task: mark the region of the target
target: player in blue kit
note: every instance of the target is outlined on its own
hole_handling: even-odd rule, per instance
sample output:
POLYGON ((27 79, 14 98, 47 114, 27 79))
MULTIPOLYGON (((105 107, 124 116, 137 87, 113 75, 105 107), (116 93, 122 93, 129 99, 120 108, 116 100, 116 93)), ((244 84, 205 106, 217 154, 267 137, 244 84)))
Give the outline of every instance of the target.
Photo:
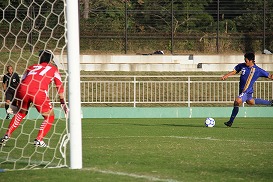
POLYGON ((255 64, 255 57, 254 53, 247 53, 244 55, 245 63, 241 63, 235 66, 233 71, 230 72, 222 76, 222 80, 226 80, 228 77, 236 74, 240 72, 241 72, 239 87, 239 94, 235 100, 234 103, 234 107, 231 114, 230 120, 224 123, 226 126, 231 127, 239 111, 239 106, 243 103, 245 102, 250 105, 264 105, 273 106, 273 101, 271 100, 265 100, 258 98, 253 99, 253 86, 256 80, 260 77, 265 77, 273 80, 273 75, 259 67, 255 64))

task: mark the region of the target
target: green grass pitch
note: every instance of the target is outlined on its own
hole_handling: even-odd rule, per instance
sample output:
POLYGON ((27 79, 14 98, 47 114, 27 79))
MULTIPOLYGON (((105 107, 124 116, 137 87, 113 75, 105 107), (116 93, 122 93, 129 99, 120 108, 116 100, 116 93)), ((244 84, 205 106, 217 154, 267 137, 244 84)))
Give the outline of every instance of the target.
POLYGON ((76 181, 131 182, 157 181, 170 182, 187 181, 187 182, 196 181, 272 181, 273 177, 273 118, 237 118, 234 124, 231 128, 227 128, 223 123, 227 119, 220 118, 216 118, 216 126, 212 128, 206 128, 204 125, 204 118, 196 118, 188 119, 183 118, 179 119, 82 119, 83 155, 83 169, 77 170, 72 170, 67 168, 57 169, 50 169, 9 171, 0 173, 0 181, 25 181, 29 182, 46 181, 64 181, 68 182, 76 181))

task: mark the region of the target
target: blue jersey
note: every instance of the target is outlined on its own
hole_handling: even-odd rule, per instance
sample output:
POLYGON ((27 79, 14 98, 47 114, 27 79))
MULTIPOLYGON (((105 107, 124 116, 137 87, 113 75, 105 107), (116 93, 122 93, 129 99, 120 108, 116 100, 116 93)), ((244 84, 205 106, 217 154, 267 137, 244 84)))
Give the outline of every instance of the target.
POLYGON ((246 66, 246 64, 244 63, 242 63, 235 66, 234 69, 236 72, 237 73, 241 72, 239 88, 240 95, 242 93, 253 93, 253 86, 256 80, 260 77, 267 77, 268 79, 269 73, 270 72, 267 72, 261 68, 256 65, 255 65, 251 67, 246 66))

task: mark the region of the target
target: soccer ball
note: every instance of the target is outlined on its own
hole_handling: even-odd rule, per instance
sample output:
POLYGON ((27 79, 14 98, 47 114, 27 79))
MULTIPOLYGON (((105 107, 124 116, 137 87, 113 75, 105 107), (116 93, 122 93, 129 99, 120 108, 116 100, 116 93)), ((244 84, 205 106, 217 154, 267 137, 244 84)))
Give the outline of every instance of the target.
POLYGON ((206 118, 205 122, 205 126, 208 127, 214 127, 215 125, 215 120, 212 118, 206 118))

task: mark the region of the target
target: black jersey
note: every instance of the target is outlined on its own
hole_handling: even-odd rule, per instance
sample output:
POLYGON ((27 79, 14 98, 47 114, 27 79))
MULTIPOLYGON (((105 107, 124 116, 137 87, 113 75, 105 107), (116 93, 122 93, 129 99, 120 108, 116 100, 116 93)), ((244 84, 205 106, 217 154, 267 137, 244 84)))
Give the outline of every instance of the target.
POLYGON ((3 83, 7 85, 7 90, 10 89, 11 89, 15 90, 17 87, 20 81, 20 78, 18 74, 14 72, 13 74, 8 73, 4 75, 3 79, 3 83))

